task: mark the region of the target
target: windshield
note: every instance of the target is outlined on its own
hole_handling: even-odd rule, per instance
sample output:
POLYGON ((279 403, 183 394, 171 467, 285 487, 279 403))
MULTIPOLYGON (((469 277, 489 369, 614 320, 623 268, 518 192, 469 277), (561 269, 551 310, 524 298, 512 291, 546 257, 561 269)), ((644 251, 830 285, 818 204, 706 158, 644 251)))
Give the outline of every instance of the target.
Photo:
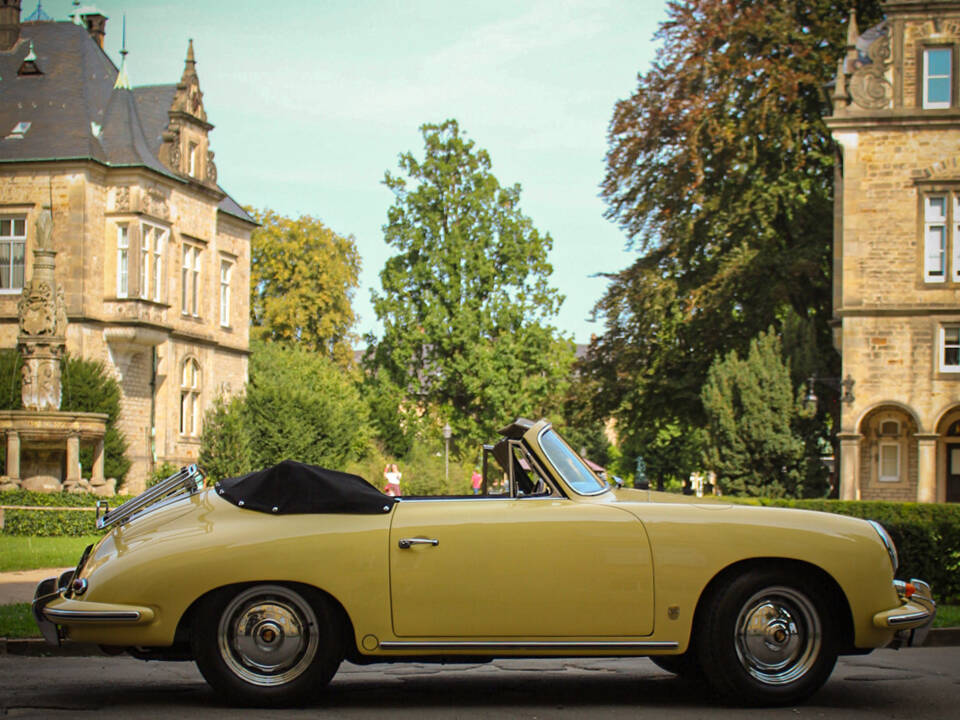
POLYGON ((540 445, 548 459, 557 470, 567 484, 580 494, 595 494, 607 489, 607 484, 595 476, 582 460, 561 438, 553 429, 548 429, 539 436, 540 445))

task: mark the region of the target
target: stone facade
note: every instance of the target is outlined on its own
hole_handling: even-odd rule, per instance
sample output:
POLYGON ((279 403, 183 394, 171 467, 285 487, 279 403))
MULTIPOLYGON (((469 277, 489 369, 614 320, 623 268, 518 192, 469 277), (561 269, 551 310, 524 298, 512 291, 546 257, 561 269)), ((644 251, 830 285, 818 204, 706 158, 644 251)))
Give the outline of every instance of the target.
POLYGON ((842 356, 843 376, 854 379, 853 402, 842 403, 840 497, 931 502, 960 501, 960 333, 960 115, 958 60, 960 53, 960 3, 955 0, 887 0, 885 22, 860 34, 851 15, 846 56, 840 61, 833 96, 833 115, 826 120, 840 149, 842 164, 837 178, 834 262, 834 342, 842 356))
MULTIPOLYGON (((92 155, 68 160, 29 156, 15 140, 0 139, 0 220, 23 220, 26 233, 23 278, 31 278, 35 221, 43 205, 52 205, 57 282, 63 288, 68 318, 67 353, 104 362, 120 382, 122 397, 120 427, 129 445, 128 456, 132 462, 125 489, 140 491, 156 466, 164 462, 179 466, 197 460, 203 413, 218 394, 242 391, 247 378, 250 258, 249 236, 256 223, 219 187, 208 140, 210 129, 202 102, 191 42, 181 81, 175 85, 130 89, 123 65, 118 72, 83 28, 61 23, 24 23, 19 30, 36 45, 40 70, 56 67, 43 50, 68 52, 83 41, 93 46, 80 48, 105 67, 112 90, 95 119, 84 118, 90 129, 92 155), (83 32, 83 40, 67 33, 83 32)), ((22 280, 16 275, 0 289, 0 348, 14 348, 17 343, 17 308, 22 280)), ((24 36, 10 53, 24 54, 24 36)), ((0 232, 0 275, 4 268, 0 232)), ((0 138, 11 129, 0 126, 0 138)))

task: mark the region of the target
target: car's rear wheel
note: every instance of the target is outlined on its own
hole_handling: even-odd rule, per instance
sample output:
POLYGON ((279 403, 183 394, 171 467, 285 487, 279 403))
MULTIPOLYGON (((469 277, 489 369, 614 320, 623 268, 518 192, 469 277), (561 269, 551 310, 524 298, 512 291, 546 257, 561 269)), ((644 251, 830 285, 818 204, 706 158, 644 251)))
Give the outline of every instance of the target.
POLYGON ((194 619, 192 642, 197 665, 209 684, 230 702, 246 705, 286 705, 310 700, 328 683, 335 673, 343 657, 342 631, 335 612, 322 594, 308 587, 277 584, 261 584, 239 588, 228 588, 212 594, 203 600, 194 619))
POLYGON ((706 671, 705 678, 716 693, 726 701, 748 705, 782 705, 796 703, 811 695, 826 682, 836 662, 837 654, 828 591, 817 579, 771 570, 756 570, 728 580, 716 588, 705 606, 699 612, 698 659, 706 671))

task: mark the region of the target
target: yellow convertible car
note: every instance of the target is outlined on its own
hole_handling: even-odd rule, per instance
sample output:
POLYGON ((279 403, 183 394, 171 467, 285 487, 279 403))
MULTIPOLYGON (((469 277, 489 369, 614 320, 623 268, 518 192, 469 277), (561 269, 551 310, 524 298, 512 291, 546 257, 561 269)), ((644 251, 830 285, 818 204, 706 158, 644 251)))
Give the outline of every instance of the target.
POLYGON ((647 656, 664 669, 702 681, 729 703, 773 705, 795 703, 815 692, 829 677, 839 654, 861 654, 886 645, 920 644, 936 612, 927 583, 896 580, 898 554, 888 533, 877 523, 836 515, 698 501, 670 494, 608 487, 548 423, 519 419, 503 430, 498 444, 484 447, 484 483, 480 495, 388 498, 359 477, 290 461, 204 489, 201 472, 192 465, 121 506, 98 513, 98 526, 110 531, 84 554, 75 570, 39 584, 32 610, 47 642, 90 642, 143 659, 195 660, 207 681, 228 700, 249 705, 303 703, 327 685, 344 658, 354 663, 402 661, 472 662, 502 657, 647 656))

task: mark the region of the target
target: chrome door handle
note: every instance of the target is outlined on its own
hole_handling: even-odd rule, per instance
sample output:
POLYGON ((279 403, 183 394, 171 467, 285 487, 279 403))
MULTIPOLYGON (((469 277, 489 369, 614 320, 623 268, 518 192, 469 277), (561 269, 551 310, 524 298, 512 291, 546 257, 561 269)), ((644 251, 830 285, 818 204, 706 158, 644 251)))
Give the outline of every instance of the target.
POLYGON ((439 539, 418 538, 401 538, 398 543, 399 548, 404 549, 408 549, 412 546, 422 544, 424 545, 439 546, 439 539))

